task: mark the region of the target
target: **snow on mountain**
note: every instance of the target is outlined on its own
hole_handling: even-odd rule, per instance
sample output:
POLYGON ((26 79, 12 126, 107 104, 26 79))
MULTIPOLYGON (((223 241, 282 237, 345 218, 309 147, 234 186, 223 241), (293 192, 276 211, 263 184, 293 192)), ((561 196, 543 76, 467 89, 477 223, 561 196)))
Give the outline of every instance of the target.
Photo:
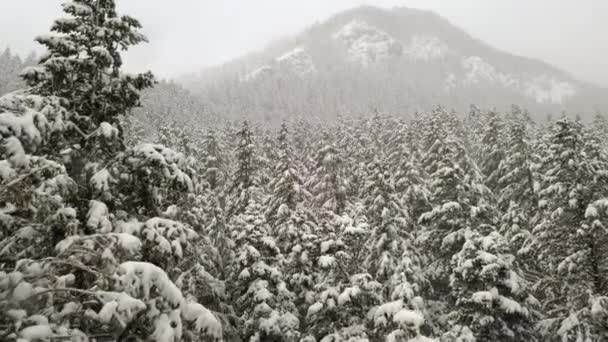
POLYGON ((537 113, 568 111, 586 115, 598 108, 608 108, 604 89, 577 80, 567 73, 544 62, 498 50, 470 35, 436 14, 407 8, 388 10, 370 7, 361 7, 341 13, 294 36, 274 42, 262 50, 234 60, 219 68, 212 68, 187 80, 188 87, 195 93, 213 98, 219 111, 246 113, 261 117, 286 115, 291 113, 308 114, 347 112, 360 113, 370 107, 385 112, 403 112, 432 109, 437 103, 458 110, 468 110, 470 103, 508 110, 514 103, 537 113), (230 85, 239 95, 242 103, 237 111, 231 95, 216 101, 218 80, 236 78, 242 81, 230 85), (262 82, 266 93, 262 95, 244 83, 262 82))
POLYGON ((414 60, 418 60, 427 61, 439 58, 445 56, 449 51, 448 46, 437 37, 420 35, 412 36, 410 43, 406 45, 403 51, 403 54, 414 60))
POLYGON ((490 85, 503 87, 510 90, 514 90, 522 93, 540 104, 562 104, 567 98, 576 95, 576 88, 570 83, 566 81, 561 81, 553 76, 543 75, 533 77, 521 75, 512 75, 498 71, 495 67, 478 56, 471 56, 462 59, 461 64, 464 71, 464 76, 459 83, 457 76, 452 73, 447 76, 444 84, 445 88, 449 90, 457 87, 460 83, 464 85, 490 85))
POLYGON ((293 71, 302 76, 316 72, 315 66, 311 56, 307 53, 305 49, 301 47, 297 47, 291 51, 284 54, 276 59, 276 62, 282 65, 290 67, 293 71))
POLYGON ((273 69, 271 66, 267 65, 262 65, 264 66, 259 67, 245 75, 242 79, 243 82, 252 81, 273 73, 273 69))
POLYGON ((339 31, 333 34, 333 39, 342 41, 347 46, 350 60, 365 67, 369 66, 374 63, 384 60, 392 56, 400 56, 403 52, 403 45, 385 32, 362 21, 358 20, 353 20, 340 29, 339 31))
POLYGON ((539 103, 546 103, 561 104, 569 97, 574 96, 577 92, 574 86, 568 82, 558 80, 550 76, 544 75, 536 77, 529 81, 524 85, 526 95, 535 99, 539 103))
POLYGON ((301 76, 305 76, 316 72, 316 68, 312 58, 303 47, 297 47, 292 50, 274 59, 272 65, 269 64, 261 66, 245 75, 242 79, 244 81, 251 81, 274 73, 276 68, 285 68, 301 76))

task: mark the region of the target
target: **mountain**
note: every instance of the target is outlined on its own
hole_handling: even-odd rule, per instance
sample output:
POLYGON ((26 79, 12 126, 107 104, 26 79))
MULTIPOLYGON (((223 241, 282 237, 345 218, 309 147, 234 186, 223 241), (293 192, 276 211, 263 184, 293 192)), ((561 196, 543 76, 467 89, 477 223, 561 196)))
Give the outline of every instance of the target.
POLYGON ((274 42, 262 50, 224 64, 181 79, 185 86, 203 99, 214 112, 232 117, 251 116, 269 119, 291 115, 334 116, 340 114, 356 115, 377 111, 408 115, 440 105, 461 111, 473 104, 483 107, 504 110, 515 104, 525 107, 539 117, 566 112, 585 115, 608 109, 607 90, 576 79, 567 73, 544 62, 500 51, 478 40, 434 13, 410 8, 396 8, 388 10, 371 7, 360 7, 336 15, 324 22, 313 26, 293 38, 274 42))

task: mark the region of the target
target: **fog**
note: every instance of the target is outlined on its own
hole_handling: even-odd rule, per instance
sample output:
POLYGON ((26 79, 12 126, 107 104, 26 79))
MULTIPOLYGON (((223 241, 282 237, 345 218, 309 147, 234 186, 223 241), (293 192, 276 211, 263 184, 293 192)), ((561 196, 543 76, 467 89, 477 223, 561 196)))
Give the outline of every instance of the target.
MULTIPOLYGON (((301 1, 269 0, 252 1, 248 0, 178 0, 172 1, 118 0, 122 12, 133 15, 141 20, 150 43, 131 52, 127 61, 130 70, 151 69, 162 76, 170 76, 221 63, 253 50, 262 48, 271 40, 295 33, 342 10, 365 4, 382 7, 404 6, 435 11, 474 36, 497 48, 519 55, 537 58, 562 68, 581 79, 608 86, 608 2, 601 0, 568 1, 564 0, 514 0, 508 1, 490 0, 412 0, 408 1, 374 0, 365 1, 349 0, 311 0, 301 1)), ((48 32, 53 19, 61 15, 60 5, 63 0, 2 0, 0 6, 0 49, 8 46, 23 54, 37 48, 32 37, 48 32)))

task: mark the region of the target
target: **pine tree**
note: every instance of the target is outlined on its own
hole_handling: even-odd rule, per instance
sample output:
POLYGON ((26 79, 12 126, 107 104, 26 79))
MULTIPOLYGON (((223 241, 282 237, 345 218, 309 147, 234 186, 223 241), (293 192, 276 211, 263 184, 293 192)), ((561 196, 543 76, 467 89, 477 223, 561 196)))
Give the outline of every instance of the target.
POLYGON ((404 142, 389 157, 396 165, 392 175, 397 193, 403 194, 401 197, 401 201, 406 208, 411 219, 416 222, 421 214, 429 210, 429 202, 431 195, 427 185, 427 180, 417 155, 417 151, 413 151, 407 146, 411 143, 404 142))
POLYGON ((370 250, 364 264, 377 281, 382 283, 389 279, 396 269, 402 254, 409 248, 408 243, 412 242, 414 238, 411 234, 412 224, 406 210, 402 206, 387 169, 385 162, 376 160, 369 165, 369 176, 366 182, 363 193, 367 194, 364 205, 368 225, 371 232, 370 239, 367 244, 370 250))
POLYGON ((330 211, 335 214, 339 215, 344 212, 347 202, 346 194, 348 186, 344 176, 343 161, 341 156, 337 149, 329 145, 325 145, 316 153, 315 160, 317 166, 313 176, 306 184, 313 196, 314 203, 322 210, 330 211))
POLYGON ((261 211, 261 206, 252 200, 244 212, 234 217, 231 222, 231 233, 236 245, 236 256, 230 267, 231 290, 237 314, 242 318, 243 322, 241 333, 243 340, 254 341, 266 341, 270 340, 295 341, 299 340, 299 320, 296 315, 296 310, 293 304, 293 295, 286 286, 282 272, 284 261, 283 256, 271 235, 270 228, 266 222, 261 211))
POLYGON ((525 241, 530 239, 533 221, 537 215, 538 202, 536 188, 538 181, 537 168, 538 158, 529 140, 529 126, 523 114, 514 113, 509 123, 506 143, 508 147, 504 158, 500 162, 497 172, 500 176, 496 184, 497 207, 503 214, 501 232, 509 241, 513 252, 518 252, 524 245, 525 241))
POLYGON ((267 207, 266 216, 270 224, 273 226, 280 220, 279 216, 287 217, 290 214, 281 215, 281 211, 287 210, 291 212, 295 211, 303 200, 308 200, 311 196, 304 187, 304 181, 300 174, 298 166, 295 162, 288 135, 287 125, 283 122, 278 139, 278 159, 274 169, 274 177, 270 182, 269 187, 272 193, 268 200, 267 207))
POLYGON ((24 248, 12 263, 9 273, 0 272, 2 287, 0 305, 12 310, 0 313, 3 328, 2 335, 10 339, 48 339, 54 337, 85 340, 103 336, 118 340, 129 338, 162 340, 167 339, 189 340, 193 334, 218 339, 222 338, 222 326, 207 309, 178 288, 174 282, 181 269, 196 264, 195 243, 199 237, 191 227, 169 218, 183 195, 192 190, 192 182, 180 155, 161 146, 146 145, 125 149, 118 120, 139 101, 139 90, 151 84, 151 75, 120 76, 118 47, 126 48, 144 39, 136 30, 139 26, 136 20, 116 15, 113 1, 70 1, 63 9, 73 17, 58 20, 52 29, 60 35, 38 39, 50 49, 38 68, 29 69, 23 76, 32 88, 19 95, 0 100, 2 111, 0 130, 3 136, 3 189, 24 186, 29 190, 27 197, 10 191, 2 201, 8 205, 8 215, 3 214, 3 225, 24 226, 2 242, 2 253, 12 253, 24 243, 38 248, 24 248), (77 194, 81 197, 71 207, 68 202, 77 194), (86 170, 74 166, 87 164, 86 170))
POLYGON ((225 180, 227 170, 225 164, 222 147, 213 130, 209 130, 205 136, 202 146, 205 172, 205 178, 212 190, 214 190, 219 187, 221 189, 225 180))
POLYGON ((423 163, 429 176, 433 180, 430 186, 432 210, 422 214, 418 220, 423 226, 420 238, 435 266, 436 274, 428 276, 439 282, 434 288, 439 289, 445 289, 447 284, 446 274, 449 268, 449 262, 452 256, 459 251, 464 241, 464 232, 468 229, 482 223, 492 222, 494 214, 490 204, 489 191, 483 184, 483 180, 474 162, 469 158, 460 142, 449 138, 437 140, 427 151, 423 163))
POLYGON ((252 135, 247 121, 244 121, 241 129, 238 134, 240 140, 239 145, 236 151, 236 157, 238 166, 233 177, 232 183, 228 193, 228 204, 227 217, 230 218, 243 212, 251 200, 256 201, 262 200, 259 187, 260 185, 258 175, 258 161, 252 135))
POLYGON ((462 250, 453 257, 453 268, 450 284, 452 291, 452 296, 456 298, 455 309, 450 318, 452 324, 469 327, 477 341, 536 341, 534 330, 536 315, 535 307, 539 304, 537 300, 527 293, 527 284, 516 264, 514 256, 509 254, 506 242, 498 232, 491 232, 486 235, 481 234, 474 230, 467 230, 462 250))
POLYGON ((592 153, 596 147, 587 145, 581 124, 567 119, 562 119, 553 124, 548 143, 548 150, 542 162, 542 169, 546 172, 541 184, 539 207, 543 212, 542 220, 533 230, 535 241, 534 247, 538 252, 537 256, 539 264, 546 269, 545 283, 546 287, 544 301, 551 313, 550 320, 545 322, 552 333, 561 335, 565 338, 572 338, 581 334, 587 334, 588 328, 572 325, 573 314, 586 307, 589 299, 589 293, 601 293, 593 276, 598 269, 599 260, 590 252, 597 251, 596 240, 583 229, 587 207, 593 201, 604 197, 604 179, 605 161, 598 159, 599 153, 592 153))
POLYGON ((503 133, 503 129, 504 125, 502 117, 497 113, 491 110, 487 115, 483 129, 480 144, 481 148, 480 153, 480 169, 486 180, 486 184, 490 190, 497 192, 498 187, 497 182, 502 175, 499 173, 500 169, 499 166, 501 162, 505 157, 503 133))

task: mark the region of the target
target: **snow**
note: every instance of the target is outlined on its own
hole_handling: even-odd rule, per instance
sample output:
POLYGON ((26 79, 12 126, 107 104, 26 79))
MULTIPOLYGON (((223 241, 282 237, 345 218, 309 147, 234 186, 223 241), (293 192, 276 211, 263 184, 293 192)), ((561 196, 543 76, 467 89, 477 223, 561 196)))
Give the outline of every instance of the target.
POLYGON ((309 307, 307 313, 307 317, 313 316, 314 315, 321 311, 323 308, 323 304, 318 302, 316 302, 309 307))
POLYGON ((445 56, 449 51, 448 46, 438 38, 433 36, 418 35, 414 35, 409 43, 404 47, 403 52, 404 56, 408 57, 413 60, 422 61, 430 61, 445 56))
POLYGON ((72 2, 68 2, 61 5, 66 12, 79 16, 87 16, 91 14, 92 13, 92 9, 88 6, 84 4, 72 2))
POLYGON ((114 301, 112 301, 105 304, 98 314, 98 318, 101 323, 105 324, 109 324, 118 306, 118 302, 114 301))
POLYGON ((460 82, 454 73, 448 74, 444 82, 444 88, 449 91, 451 89, 456 88, 459 83, 466 85, 492 85, 516 91, 532 99, 541 104, 561 104, 570 97, 574 96, 578 92, 572 83, 566 81, 560 80, 555 76, 544 74, 535 75, 519 74, 510 74, 504 73, 498 70, 492 65, 479 56, 462 57, 461 64, 464 73, 464 77, 460 82))
POLYGON ((118 243, 122 249, 129 252, 133 254, 140 250, 142 244, 139 238, 130 234, 122 233, 114 233, 112 234, 108 234, 108 236, 117 238, 118 243))
POLYGON ((279 65, 288 67, 299 75, 304 76, 316 72, 316 68, 313 61, 311 56, 306 52, 305 48, 301 47, 296 47, 296 48, 276 58, 276 61, 279 65))
POLYGON ((437 340, 433 339, 420 335, 417 336, 408 340, 407 342, 437 342, 437 340))
POLYGON ((491 305, 491 304, 493 300, 493 296, 491 292, 487 291, 478 291, 472 295, 471 300, 479 304, 486 305, 491 305))
POLYGON ((16 168, 25 168, 29 166, 29 158, 26 154, 24 149, 20 141, 15 137, 12 136, 7 138, 3 139, 3 146, 6 152, 5 152, 8 157, 8 161, 16 168))
POLYGON ((387 320, 392 318, 398 312, 403 308, 403 300, 398 300, 391 302, 385 303, 379 306, 374 312, 374 324, 377 326, 385 326, 388 322, 387 320))
POLYGON ((524 308, 517 302, 509 298, 502 296, 500 296, 499 303, 501 309, 505 312, 510 314, 517 313, 526 316, 528 315, 528 311, 524 308))
POLYGON ((557 332, 558 335, 562 336, 564 341, 568 339, 564 336, 569 332, 575 327, 580 324, 578 317, 576 312, 570 314, 567 318, 563 320, 560 327, 557 332))
POLYGON ((545 75, 541 75, 529 80, 524 84, 525 94, 534 99, 539 103, 562 104, 566 99, 575 95, 576 91, 575 87, 570 83, 565 81, 561 81, 551 76, 545 75))
POLYGON ((87 216, 87 227, 100 233, 108 233, 112 231, 113 227, 111 222, 109 218, 109 211, 105 203, 94 200, 89 201, 89 210, 87 216))
POLYGON ((200 304, 191 302, 182 306, 182 315, 186 321, 194 321, 195 330, 198 332, 204 332, 208 335, 215 338, 217 340, 222 340, 222 326, 221 324, 210 311, 200 304))
POLYGON ((49 339, 55 336, 50 326, 45 324, 46 325, 35 325, 27 327, 23 329, 19 332, 19 336, 23 339, 28 341, 45 340, 49 339))
POLYGON ((360 293, 361 291, 359 287, 355 286, 353 287, 349 287, 344 290, 338 297, 338 304, 339 306, 343 306, 352 301, 353 298, 357 297, 360 293))
POLYGON ((252 71, 245 75, 242 79, 242 81, 247 82, 259 79, 266 76, 273 74, 274 70, 271 66, 267 65, 264 65, 252 71))
POLYGON ((31 297, 34 293, 34 289, 32 285, 28 282, 19 282, 13 291, 12 296, 13 299, 19 302, 23 301, 31 297))
POLYGON ((418 312, 406 309, 402 309, 393 317, 393 321, 402 327, 412 328, 416 329, 421 326, 424 322, 424 317, 418 312))
POLYGON ((326 255, 324 255, 320 257, 318 262, 320 267, 323 268, 327 268, 332 267, 335 263, 335 258, 332 256, 326 255))
POLYGON ((486 265, 483 267, 487 266, 491 266, 491 264, 493 264, 497 262, 498 258, 496 255, 483 251, 479 251, 477 255, 477 259, 482 261, 486 265))
POLYGON ((361 20, 353 20, 333 35, 333 39, 341 41, 345 44, 348 50, 350 60, 364 67, 368 67, 374 63, 384 60, 388 58, 402 55, 403 51, 403 45, 385 32, 361 20))
POLYGON ((98 131, 97 131, 99 136, 103 137, 108 140, 111 140, 117 138, 119 134, 118 129, 114 127, 110 124, 106 122, 102 122, 99 126, 98 131))
MULTIPOLYGON (((96 46, 92 48, 91 49, 92 55, 97 57, 101 59, 104 63, 109 64, 113 63, 113 58, 112 56, 106 48, 101 46, 96 46)), ((108 137, 104 134, 107 132, 113 132, 111 131, 107 131, 107 126, 102 129, 103 132, 102 135, 108 137)))
POLYGON ((168 277, 164 271, 155 265, 143 262, 129 261, 121 264, 119 268, 118 279, 126 292, 136 297, 140 297, 145 300, 149 299, 152 288, 156 289, 160 295, 170 303, 177 305, 183 301, 182 293, 168 277))

